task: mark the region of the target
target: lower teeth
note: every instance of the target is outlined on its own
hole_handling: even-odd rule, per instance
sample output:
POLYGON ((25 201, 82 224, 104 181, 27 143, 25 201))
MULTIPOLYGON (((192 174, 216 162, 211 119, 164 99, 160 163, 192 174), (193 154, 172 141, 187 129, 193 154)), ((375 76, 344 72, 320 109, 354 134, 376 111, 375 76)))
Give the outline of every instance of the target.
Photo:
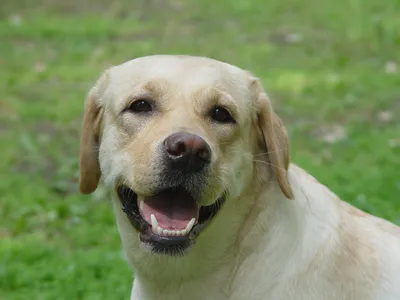
POLYGON ((193 227, 195 222, 195 218, 192 218, 187 224, 185 229, 181 230, 170 230, 161 228, 158 224, 158 222, 154 214, 151 214, 151 221, 152 229, 153 233, 164 236, 184 236, 188 234, 193 227))

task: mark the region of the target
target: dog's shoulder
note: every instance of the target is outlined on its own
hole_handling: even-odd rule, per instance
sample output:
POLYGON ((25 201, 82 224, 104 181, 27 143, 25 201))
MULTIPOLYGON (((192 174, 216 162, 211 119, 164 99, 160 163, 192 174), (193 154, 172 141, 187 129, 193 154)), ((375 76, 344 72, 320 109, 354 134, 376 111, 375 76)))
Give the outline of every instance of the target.
POLYGON ((329 236, 330 238, 321 243, 320 251, 314 257, 323 257, 322 261, 316 259, 309 267, 309 271, 319 273, 321 277, 330 278, 342 286, 350 289, 348 293, 360 296, 356 299, 376 299, 393 299, 382 295, 400 295, 400 228, 392 223, 363 211, 341 199, 332 191, 307 172, 296 165, 291 165, 295 196, 299 195, 299 200, 305 202, 312 213, 308 215, 320 220, 325 218, 331 228, 329 236), (320 267, 325 264, 325 268, 320 267))

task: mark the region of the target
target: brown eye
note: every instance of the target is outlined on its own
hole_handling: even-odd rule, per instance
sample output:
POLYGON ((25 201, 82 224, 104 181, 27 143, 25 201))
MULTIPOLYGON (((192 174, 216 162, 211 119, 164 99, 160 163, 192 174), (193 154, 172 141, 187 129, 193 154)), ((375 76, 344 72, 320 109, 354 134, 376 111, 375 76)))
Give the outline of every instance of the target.
POLYGON ((235 121, 228 110, 220 106, 216 106, 212 108, 210 115, 212 119, 213 120, 220 123, 235 123, 235 121))
POLYGON ((149 101, 141 99, 134 101, 129 107, 127 110, 135 113, 146 113, 152 111, 152 107, 149 101))

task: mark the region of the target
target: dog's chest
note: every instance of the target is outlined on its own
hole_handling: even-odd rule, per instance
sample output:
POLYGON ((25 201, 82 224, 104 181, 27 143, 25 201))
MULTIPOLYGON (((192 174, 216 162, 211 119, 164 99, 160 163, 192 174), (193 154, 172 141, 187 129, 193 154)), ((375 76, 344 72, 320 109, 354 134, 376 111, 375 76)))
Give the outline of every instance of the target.
POLYGON ((188 282, 179 284, 168 285, 161 288, 153 285, 143 285, 137 277, 132 290, 131 300, 149 300, 153 299, 174 300, 187 299, 194 300, 213 299, 226 300, 231 299, 231 295, 229 293, 227 284, 222 283, 222 284, 212 280, 207 280, 188 282))
POLYGON ((281 286, 270 289, 258 284, 262 282, 250 282, 246 281, 232 290, 231 290, 224 284, 221 285, 213 284, 206 286, 202 283, 171 287, 162 290, 152 289, 143 290, 136 286, 132 291, 131 300, 151 300, 155 299, 172 300, 184 300, 188 299, 193 300, 216 299, 221 300, 241 300, 245 299, 252 300, 322 300, 335 300, 342 299, 355 300, 358 298, 337 298, 338 295, 334 293, 329 294, 325 291, 304 292, 304 290, 294 289, 293 286, 281 286))

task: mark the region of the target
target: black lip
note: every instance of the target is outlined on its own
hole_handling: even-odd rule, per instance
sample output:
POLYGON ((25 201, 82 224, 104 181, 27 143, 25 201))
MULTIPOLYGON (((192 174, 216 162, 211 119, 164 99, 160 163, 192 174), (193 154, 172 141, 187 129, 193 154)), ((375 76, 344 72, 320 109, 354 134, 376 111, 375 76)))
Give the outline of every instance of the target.
POLYGON ((172 255, 182 255, 186 253, 192 244, 192 240, 188 236, 180 237, 166 237, 157 235, 152 232, 150 227, 147 232, 140 232, 140 238, 141 242, 148 246, 152 252, 157 254, 172 255))
POLYGON ((178 255, 186 253, 189 248, 193 244, 194 240, 209 222, 219 211, 226 199, 226 193, 224 193, 212 204, 208 206, 202 206, 200 209, 198 222, 192 229, 188 235, 183 237, 167 237, 158 235, 152 232, 150 224, 149 224, 141 217, 137 203, 137 194, 130 188, 124 185, 117 186, 117 193, 122 205, 122 210, 124 211, 133 227, 137 229, 140 233, 140 240, 155 253, 159 254, 178 255))

